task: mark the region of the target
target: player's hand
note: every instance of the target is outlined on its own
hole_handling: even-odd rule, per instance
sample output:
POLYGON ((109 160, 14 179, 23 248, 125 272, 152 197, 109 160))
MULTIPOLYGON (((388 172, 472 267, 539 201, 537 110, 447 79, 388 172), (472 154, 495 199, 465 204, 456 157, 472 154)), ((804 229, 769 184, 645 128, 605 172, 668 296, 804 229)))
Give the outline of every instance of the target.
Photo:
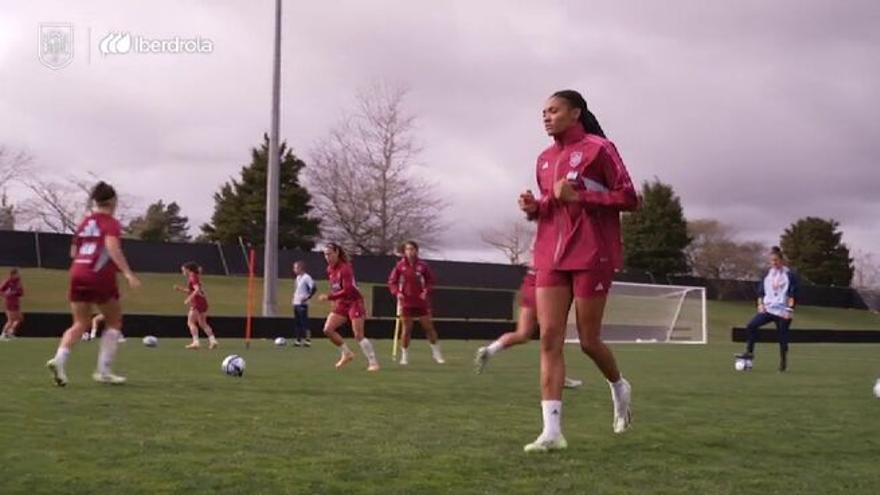
POLYGON ((791 320, 792 318, 792 313, 789 311, 785 311, 783 315, 782 316, 783 319, 787 320, 791 320))
POLYGON ((525 192, 521 193, 518 199, 518 205, 521 210, 528 214, 531 214, 536 212, 538 208, 538 204, 536 199, 534 195, 531 190, 526 190, 525 192))
POLYGON ((318 300, 321 301, 328 301, 329 299, 329 298, 328 294, 321 294, 318 296, 318 300))
POLYGON ((578 196, 571 184, 567 179, 561 179, 554 184, 554 197, 560 201, 569 202, 574 202, 578 200, 578 196))
POLYGON ((130 288, 135 289, 139 289, 141 286, 141 282, 137 276, 133 273, 130 272, 125 274, 125 277, 128 283, 130 288))
POLYGON ((427 298, 427 292, 426 290, 421 292, 420 297, 422 300, 426 300, 427 298))

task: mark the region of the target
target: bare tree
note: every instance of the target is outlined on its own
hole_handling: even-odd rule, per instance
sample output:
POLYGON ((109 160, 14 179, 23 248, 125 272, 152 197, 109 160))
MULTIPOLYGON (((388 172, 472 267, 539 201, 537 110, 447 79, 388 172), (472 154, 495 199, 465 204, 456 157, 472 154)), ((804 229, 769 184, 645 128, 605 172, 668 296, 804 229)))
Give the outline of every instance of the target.
POLYGON ((738 242, 733 239, 733 228, 713 219, 699 219, 688 221, 688 231, 693 240, 686 250, 686 254, 694 275, 707 278, 718 279, 746 279, 758 276, 762 269, 766 248, 763 244, 756 242, 738 242))
POLYGON ((28 154, 22 151, 15 152, 3 146, 0 146, 0 190, 3 190, 10 181, 20 178, 27 170, 32 160, 28 154))
POLYGON ((854 275, 852 285, 853 287, 863 289, 880 289, 880 261, 875 259, 874 254, 863 250, 858 249, 853 252, 854 275))
MULTIPOLYGON (((68 176, 55 178, 41 171, 31 171, 19 180, 32 194, 21 203, 18 212, 19 216, 34 229, 60 233, 73 233, 85 214, 91 206, 89 198, 92 187, 99 180, 94 173, 89 172, 83 177, 68 176)), ((119 201, 115 217, 122 223, 127 223, 131 219, 133 208, 137 202, 133 196, 119 194, 119 201)))
POLYGON ((435 185, 414 175, 413 168, 420 150, 414 140, 415 117, 405 111, 404 104, 407 91, 403 88, 381 84, 371 86, 358 94, 356 111, 349 115, 320 142, 312 153, 312 165, 306 168, 306 176, 318 211, 322 214, 322 236, 363 254, 392 254, 404 240, 412 239, 425 243, 435 242, 438 235, 444 228, 441 218, 446 204, 437 194, 435 185))
POLYGON ((481 238, 483 242, 501 251, 511 264, 516 265, 522 264, 528 261, 535 233, 535 228, 533 223, 519 220, 505 225, 503 228, 495 228, 487 229, 481 232, 481 238))

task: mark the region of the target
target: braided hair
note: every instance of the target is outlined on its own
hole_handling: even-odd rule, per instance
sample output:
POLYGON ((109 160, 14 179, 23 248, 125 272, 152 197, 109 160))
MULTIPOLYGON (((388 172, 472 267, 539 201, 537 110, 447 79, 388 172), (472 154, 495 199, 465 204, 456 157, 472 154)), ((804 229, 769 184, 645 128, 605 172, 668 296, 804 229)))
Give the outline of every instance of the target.
POLYGON ((606 138, 605 134, 594 114, 588 109, 586 101, 580 93, 574 90, 562 90, 554 93, 552 97, 560 98, 566 100, 573 108, 577 108, 581 110, 579 121, 582 125, 586 133, 597 135, 601 137, 606 138))

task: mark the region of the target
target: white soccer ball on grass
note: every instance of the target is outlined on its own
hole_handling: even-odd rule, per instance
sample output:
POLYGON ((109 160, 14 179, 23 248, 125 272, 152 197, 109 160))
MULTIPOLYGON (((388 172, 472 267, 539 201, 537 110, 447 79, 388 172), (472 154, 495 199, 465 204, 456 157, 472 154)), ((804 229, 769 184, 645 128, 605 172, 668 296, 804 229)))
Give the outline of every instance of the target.
POLYGON ((233 354, 228 356, 222 361, 221 369, 227 376, 242 377, 246 367, 245 361, 241 356, 233 354))
POLYGON ((151 348, 157 347, 158 343, 158 341, 157 337, 150 335, 143 337, 143 343, 146 347, 150 347, 151 348))
POLYGON ((287 340, 283 337, 277 337, 274 341, 274 345, 278 347, 283 347, 287 345, 287 340))

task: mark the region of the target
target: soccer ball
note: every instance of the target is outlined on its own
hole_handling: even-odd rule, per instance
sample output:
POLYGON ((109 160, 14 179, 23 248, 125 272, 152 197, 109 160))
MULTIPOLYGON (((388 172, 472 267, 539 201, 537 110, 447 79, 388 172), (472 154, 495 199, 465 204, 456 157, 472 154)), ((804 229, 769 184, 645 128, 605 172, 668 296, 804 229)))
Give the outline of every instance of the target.
POLYGON ((747 371, 751 370, 753 366, 753 362, 749 359, 745 359, 737 358, 735 361, 735 371, 747 371))
POLYGON ((278 347, 283 347, 287 345, 287 342, 285 338, 281 337, 277 337, 274 341, 274 345, 278 347))
POLYGON ((158 341, 157 337, 150 335, 143 337, 143 343, 146 347, 150 347, 151 348, 157 347, 158 343, 158 341))
POLYGON ((226 375, 238 377, 242 377, 245 369, 245 360, 241 356, 233 354, 228 356, 222 361, 221 368, 226 375))
POLYGON ((874 397, 880 399, 880 379, 879 377, 875 384, 873 390, 874 397))

